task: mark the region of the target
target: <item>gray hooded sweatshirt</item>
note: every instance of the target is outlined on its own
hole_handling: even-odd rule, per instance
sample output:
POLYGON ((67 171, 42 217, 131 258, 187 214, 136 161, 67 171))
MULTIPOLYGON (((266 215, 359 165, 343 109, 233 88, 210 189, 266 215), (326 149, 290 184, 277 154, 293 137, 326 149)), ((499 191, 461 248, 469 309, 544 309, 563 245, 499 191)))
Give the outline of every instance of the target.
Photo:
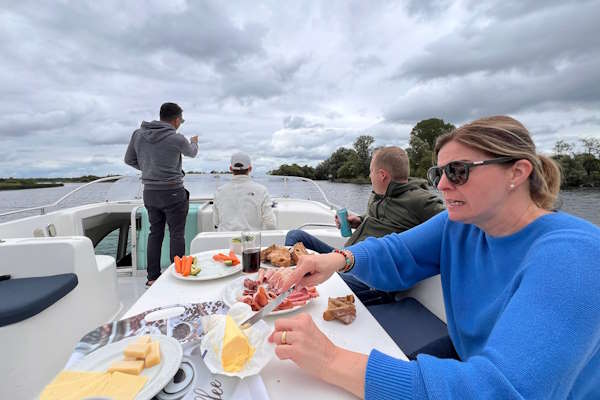
POLYGON ((198 150, 198 144, 189 142, 183 135, 176 132, 175 128, 168 122, 158 121, 148 122, 144 121, 139 129, 133 132, 130 142, 125 155, 125 163, 137 169, 142 171, 142 180, 145 190, 162 190, 183 188, 182 154, 189 157, 196 157, 198 150))

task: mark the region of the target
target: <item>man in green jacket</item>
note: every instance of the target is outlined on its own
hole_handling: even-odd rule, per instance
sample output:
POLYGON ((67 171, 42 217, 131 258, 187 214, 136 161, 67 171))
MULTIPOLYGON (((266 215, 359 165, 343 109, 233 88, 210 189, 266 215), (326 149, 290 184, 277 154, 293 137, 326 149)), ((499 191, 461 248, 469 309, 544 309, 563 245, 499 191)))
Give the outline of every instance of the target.
MULTIPOLYGON (((372 185, 372 193, 369 200, 367 213, 362 216, 348 214, 347 220, 351 227, 356 229, 344 246, 350 246, 369 237, 381 237, 391 233, 400 233, 424 222, 444 209, 442 200, 428 189, 427 183, 424 179, 409 178, 409 161, 406 152, 398 147, 390 146, 377 149, 373 154, 370 166, 370 178, 372 185)), ((301 230, 290 230, 286 236, 285 244, 290 246, 301 241, 306 247, 320 253, 327 253, 333 251, 333 247, 301 230)), ((378 299, 384 301, 388 295, 369 287, 351 276, 343 276, 345 281, 363 302, 372 303, 378 299)), ((339 222, 336 215, 336 223, 339 227, 339 222)))

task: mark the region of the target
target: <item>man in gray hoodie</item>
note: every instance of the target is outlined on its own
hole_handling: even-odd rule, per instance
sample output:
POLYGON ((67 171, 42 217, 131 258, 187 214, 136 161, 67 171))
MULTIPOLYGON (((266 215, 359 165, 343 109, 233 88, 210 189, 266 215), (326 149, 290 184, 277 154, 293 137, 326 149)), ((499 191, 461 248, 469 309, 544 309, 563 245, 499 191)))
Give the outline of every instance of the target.
POLYGON ((182 156, 195 157, 198 151, 198 136, 191 137, 189 143, 184 136, 176 132, 183 122, 183 111, 176 103, 164 103, 160 109, 160 121, 142 122, 141 127, 133 132, 130 142, 125 155, 125 163, 137 169, 142 171, 142 181, 144 185, 143 200, 148 213, 150 224, 150 232, 148 240, 147 263, 148 280, 146 285, 151 286, 161 273, 160 262, 165 223, 169 225, 170 239, 170 255, 171 261, 177 256, 183 256, 185 252, 185 225, 189 204, 189 193, 184 187, 183 183, 182 156))

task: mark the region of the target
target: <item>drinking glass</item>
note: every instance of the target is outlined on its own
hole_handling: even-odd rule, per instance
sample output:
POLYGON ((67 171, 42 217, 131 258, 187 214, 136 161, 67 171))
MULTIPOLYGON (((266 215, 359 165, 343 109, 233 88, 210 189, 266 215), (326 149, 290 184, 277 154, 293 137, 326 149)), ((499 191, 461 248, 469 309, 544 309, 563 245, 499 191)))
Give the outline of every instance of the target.
POLYGON ((260 266, 261 235, 261 231, 248 231, 246 232, 242 232, 241 236, 242 246, 242 272, 247 273, 253 273, 257 272, 260 266))

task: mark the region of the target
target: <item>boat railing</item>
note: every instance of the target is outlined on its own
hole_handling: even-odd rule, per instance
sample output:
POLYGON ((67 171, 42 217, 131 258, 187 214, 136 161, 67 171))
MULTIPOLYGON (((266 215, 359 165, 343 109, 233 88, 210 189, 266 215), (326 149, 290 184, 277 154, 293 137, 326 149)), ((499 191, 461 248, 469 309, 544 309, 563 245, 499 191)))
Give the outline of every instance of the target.
POLYGON ((65 200, 70 197, 75 193, 93 184, 101 182, 118 180, 125 176, 111 176, 97 179, 80 186, 69 192, 57 200, 53 203, 34 207, 15 210, 7 211, 9 212, 0 213, 0 217, 21 213, 35 211, 40 211, 41 216, 46 213, 46 209, 56 207, 60 204, 65 200))
MULTIPOLYGON (((53 203, 32 207, 13 210, 0 213, 0 217, 3 217, 16 214, 37 211, 42 215, 46 214, 47 210, 58 206, 74 194, 85 188, 98 183, 110 181, 117 181, 124 178, 133 178, 139 181, 139 186, 136 190, 134 197, 139 200, 142 186, 140 176, 133 177, 130 175, 119 175, 100 178, 77 187, 61 197, 53 203)), ((272 179, 280 178, 283 183, 285 193, 282 197, 290 197, 289 192, 288 185, 295 181, 304 182, 314 187, 322 198, 322 203, 334 210, 339 209, 340 206, 330 201, 320 186, 316 182, 309 178, 294 176, 276 176, 270 175, 266 178, 272 179)), ((207 193, 203 193, 199 196, 191 197, 196 200, 201 199, 210 200, 213 198, 207 193)), ((210 175, 216 178, 215 187, 219 186, 219 174, 210 175)), ((190 176, 199 175, 209 175, 207 174, 189 174, 190 176)), ((259 177, 257 181, 262 181, 259 177)), ((108 198, 104 201, 110 201, 108 198)))
MULTIPOLYGON (((326 204, 331 208, 336 210, 341 208, 340 206, 329 201, 329 200, 326 195, 322 189, 317 183, 312 180, 308 178, 293 176, 292 176, 288 178, 296 178, 300 180, 311 184, 314 185, 321 195, 325 201, 325 205, 326 204)), ((284 181, 287 185, 287 180, 285 176, 284 181)))
POLYGON ((303 229, 309 227, 325 227, 329 228, 334 227, 338 228, 336 224, 323 223, 319 223, 307 222, 309 223, 305 223, 295 229, 303 229))

